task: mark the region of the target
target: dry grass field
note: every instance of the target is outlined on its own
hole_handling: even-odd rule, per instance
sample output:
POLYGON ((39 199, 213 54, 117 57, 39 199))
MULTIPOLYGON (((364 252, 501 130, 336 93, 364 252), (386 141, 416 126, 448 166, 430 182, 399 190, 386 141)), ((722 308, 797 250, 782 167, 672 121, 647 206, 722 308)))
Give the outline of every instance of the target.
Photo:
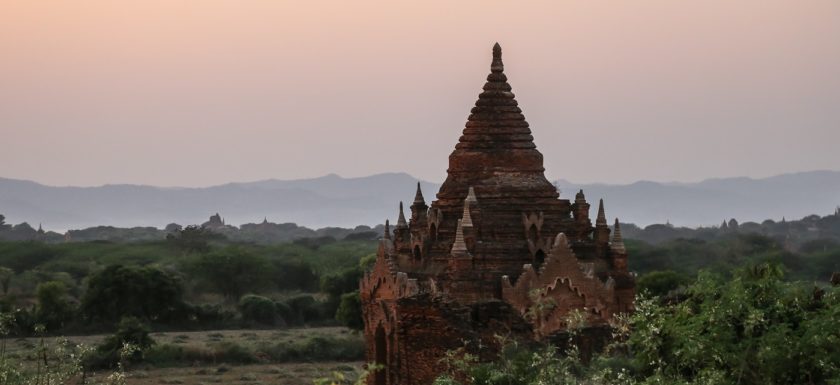
MULTIPOLYGON (((285 362, 275 362, 268 356, 263 357, 256 353, 257 362, 246 364, 205 357, 204 361, 188 363, 181 361, 132 364, 127 371, 128 384, 148 385, 155 384, 183 384, 187 385, 210 384, 262 384, 295 385, 312 384, 315 379, 329 377, 335 372, 341 373, 348 378, 354 378, 364 362, 358 361, 340 362, 332 360, 326 361, 304 359, 285 362)), ((151 337, 155 340, 155 348, 166 345, 180 347, 194 351, 211 352, 218 350, 220 346, 237 346, 246 351, 259 351, 261 346, 282 344, 295 345, 317 337, 351 339, 362 339, 359 335, 344 327, 322 327, 262 330, 221 330, 213 331, 152 333, 151 337)), ((32 362, 36 358, 31 356, 35 346, 41 343, 40 338, 11 338, 6 340, 6 356, 25 365, 32 362)), ((105 335, 65 337, 73 344, 95 346, 105 339, 105 335)), ((46 337, 43 342, 52 346, 59 340, 54 337, 46 337)), ((94 379, 101 379, 107 372, 93 373, 94 379)))
POLYGON ((128 372, 127 383, 134 385, 173 384, 193 385, 212 384, 269 385, 312 385, 314 380, 330 376, 332 372, 339 372, 350 378, 355 378, 357 369, 361 368, 362 362, 319 362, 312 363, 260 364, 235 366, 231 365, 161 368, 133 369, 128 372))

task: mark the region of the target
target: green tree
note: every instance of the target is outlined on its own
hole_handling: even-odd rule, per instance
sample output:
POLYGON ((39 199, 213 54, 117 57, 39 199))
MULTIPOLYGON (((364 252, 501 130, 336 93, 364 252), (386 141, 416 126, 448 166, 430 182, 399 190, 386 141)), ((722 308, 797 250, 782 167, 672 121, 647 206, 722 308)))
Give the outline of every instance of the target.
POLYGON ((840 377, 840 349, 836 346, 840 338, 840 290, 836 288, 815 288, 807 283, 784 282, 780 265, 763 264, 739 270, 733 277, 701 273, 696 282, 686 288, 683 302, 667 304, 652 300, 637 300, 637 310, 632 319, 633 332, 628 345, 634 353, 634 359, 643 376, 657 377, 668 383, 813 384, 835 383, 840 377))
POLYGON ((197 225, 191 225, 181 229, 167 234, 166 239, 169 243, 181 250, 188 253, 193 252, 206 252, 210 250, 210 243, 215 240, 225 239, 223 235, 216 233, 197 225))
POLYGON ((243 296, 240 300, 238 306, 244 322, 255 323, 266 325, 275 325, 278 320, 277 309, 275 304, 271 299, 256 295, 251 294, 243 296))
POLYGON ((273 264, 275 271, 273 280, 278 290, 299 290, 309 292, 318 290, 319 282, 319 277, 308 263, 304 262, 276 260, 273 264))
POLYGON ((2 289, 4 295, 8 295, 8 292, 10 287, 11 279, 14 277, 15 273, 13 270, 6 267, 0 266, 0 285, 2 289))
POLYGON ((39 284, 36 289, 36 293, 37 303, 35 311, 35 315, 36 321, 46 326, 48 330, 57 330, 63 328, 65 323, 71 320, 73 316, 73 307, 70 302, 67 293, 67 288, 62 282, 56 281, 50 281, 39 284))
POLYGON ((156 343, 151 337, 149 328, 142 321, 135 317, 123 317, 117 325, 117 330, 114 334, 109 336, 97 347, 94 355, 90 356, 87 365, 91 367, 114 367, 117 363, 121 361, 121 353, 128 353, 129 357, 124 357, 131 361, 138 361, 142 359, 143 353, 156 343), (131 347, 128 352, 124 351, 127 346, 131 347))
POLYGON ((637 281, 637 290, 641 293, 646 293, 657 296, 663 296, 685 284, 690 281, 687 277, 671 270, 666 270, 664 271, 655 271, 642 275, 637 281))
POLYGON ((356 330, 360 330, 364 329, 364 324, 362 314, 360 295, 358 290, 351 293, 346 293, 341 296, 340 303, 336 312, 335 318, 349 328, 356 330))
POLYGON ((116 265, 112 265, 90 276, 85 293, 81 301, 81 310, 83 315, 90 320, 113 322, 127 316, 133 316, 144 320, 161 322, 178 320, 185 317, 185 306, 182 300, 183 294, 182 282, 174 276, 157 268, 116 265))
POLYGON ((273 274, 272 266, 266 258, 240 246, 230 246, 220 250, 197 256, 188 268, 193 271, 198 280, 211 290, 219 293, 230 299, 236 300, 246 293, 257 293, 271 285, 273 274))

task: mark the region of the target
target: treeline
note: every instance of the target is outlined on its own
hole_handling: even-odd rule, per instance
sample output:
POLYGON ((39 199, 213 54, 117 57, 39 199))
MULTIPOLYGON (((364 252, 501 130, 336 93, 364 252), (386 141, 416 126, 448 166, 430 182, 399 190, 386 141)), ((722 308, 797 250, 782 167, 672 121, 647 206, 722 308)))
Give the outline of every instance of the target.
POLYGON ((704 269, 720 273, 728 272, 741 266, 769 262, 781 265, 790 280, 818 281, 827 282, 834 271, 840 271, 840 243, 832 238, 817 238, 804 243, 797 248, 791 248, 778 238, 752 233, 732 233, 709 240, 693 238, 679 238, 654 244, 632 239, 625 241, 628 249, 630 269, 643 277, 648 273, 665 271, 683 278, 693 276, 697 271, 704 269))
POLYGON ((276 245, 262 245, 233 242, 206 229, 192 226, 173 232, 163 241, 137 243, 93 242, 51 244, 40 242, 0 242, 0 281, 2 292, 0 311, 13 315, 14 334, 27 335, 38 325, 44 325, 50 333, 82 333, 112 330, 122 318, 133 317, 157 330, 215 329, 222 328, 345 324, 359 328, 360 315, 352 294, 356 292, 364 261, 370 261, 377 242, 362 240, 336 240, 330 237, 307 239, 276 245), (342 299, 351 303, 342 307, 342 299))
POLYGON ((642 228, 629 223, 621 225, 625 237, 643 241, 654 244, 680 239, 697 239, 707 241, 730 237, 734 234, 755 235, 761 235, 775 240, 790 250, 794 251, 804 247, 814 247, 814 241, 827 241, 835 245, 840 244, 840 208, 833 214, 825 216, 811 215, 798 220, 786 220, 776 221, 768 219, 760 223, 754 222, 748 222, 740 223, 735 219, 724 220, 719 226, 694 228, 678 227, 668 224, 655 224, 642 228))
MULTIPOLYGON (((307 238, 320 238, 338 240, 374 240, 385 230, 381 224, 375 227, 362 225, 351 228, 330 227, 312 229, 292 223, 273 223, 266 220, 260 223, 251 223, 235 226, 224 224, 217 214, 199 227, 210 230, 233 242, 264 244, 284 243, 307 238)), ((169 235, 181 230, 185 227, 173 222, 162 229, 154 227, 140 227, 122 228, 110 226, 97 226, 83 229, 69 230, 63 234, 43 229, 39 225, 37 229, 25 222, 14 225, 5 223, 5 217, 0 214, 0 241, 38 241, 48 243, 106 241, 115 242, 151 242, 163 240, 169 235)))

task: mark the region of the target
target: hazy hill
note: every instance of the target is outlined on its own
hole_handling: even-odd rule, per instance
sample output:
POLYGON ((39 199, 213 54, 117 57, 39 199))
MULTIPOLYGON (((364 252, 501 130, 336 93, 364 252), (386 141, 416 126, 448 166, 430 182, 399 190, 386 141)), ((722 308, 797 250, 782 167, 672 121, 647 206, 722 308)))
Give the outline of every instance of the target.
MULTIPOLYGON (((162 227, 171 222, 186 225, 204 223, 211 214, 218 212, 231 224, 259 222, 265 217, 274 222, 291 222, 314 228, 328 226, 353 227, 360 224, 374 225, 396 217, 398 201, 403 200, 408 205, 413 198, 417 179, 405 173, 389 173, 357 178, 343 178, 336 175, 296 180, 270 180, 246 183, 234 183, 203 188, 165 188, 137 185, 108 185, 97 187, 53 187, 27 181, 0 178, 0 214, 7 215, 6 223, 30 222, 34 227, 43 222, 45 229, 66 230, 100 225, 162 227)), ((627 185, 590 184, 580 185, 561 180, 557 182, 563 197, 572 199, 577 189, 583 188, 595 211, 598 198, 605 197, 607 216, 642 225, 669 222, 681 226, 717 225, 725 218, 736 218, 740 221, 759 221, 769 218, 799 218, 811 214, 828 214, 840 203, 840 172, 817 171, 782 175, 763 179, 737 178, 712 179, 696 183, 672 183, 638 182, 627 185)), ((421 182, 427 200, 433 199, 438 187, 437 183, 421 182)))

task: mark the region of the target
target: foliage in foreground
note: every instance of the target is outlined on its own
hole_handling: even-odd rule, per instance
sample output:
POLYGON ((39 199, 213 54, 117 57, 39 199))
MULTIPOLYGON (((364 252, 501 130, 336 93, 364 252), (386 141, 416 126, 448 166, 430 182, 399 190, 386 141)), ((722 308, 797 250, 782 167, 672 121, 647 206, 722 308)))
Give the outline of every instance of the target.
MULTIPOLYGON (((31 361, 26 363, 22 361, 13 359, 7 355, 6 346, 7 338, 11 329, 9 325, 14 319, 7 314, 0 314, 0 335, 2 339, 0 346, 0 384, 7 385, 57 385, 74 383, 78 384, 99 385, 126 385, 125 367, 128 361, 137 354, 139 348, 129 343, 124 344, 117 349, 118 360, 116 370, 104 377, 102 382, 89 379, 86 362, 94 351, 87 346, 74 344, 63 338, 56 338, 54 343, 48 343, 43 336, 23 355, 31 361)), ((43 335, 44 328, 39 326, 35 332, 43 335)))
POLYGON ((840 287, 821 288, 810 285, 783 281, 781 271, 776 265, 763 265, 738 271, 732 278, 702 272, 683 292, 679 301, 657 297, 637 299, 637 311, 630 317, 616 317, 614 326, 616 341, 603 352, 584 364, 575 347, 559 354, 551 347, 528 349, 510 343, 495 363, 477 363, 471 355, 455 352, 442 361, 450 370, 436 381, 436 385, 472 384, 487 385, 613 384, 620 385, 657 384, 840 384, 840 287))

